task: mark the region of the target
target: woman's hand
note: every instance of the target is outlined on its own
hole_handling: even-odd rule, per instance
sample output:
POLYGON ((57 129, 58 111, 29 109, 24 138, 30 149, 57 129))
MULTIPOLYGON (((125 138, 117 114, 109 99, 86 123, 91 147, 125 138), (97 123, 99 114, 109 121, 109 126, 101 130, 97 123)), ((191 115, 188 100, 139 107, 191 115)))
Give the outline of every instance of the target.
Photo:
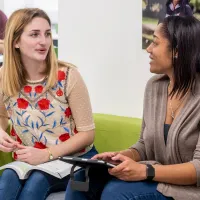
POLYGON ((17 160, 25 162, 32 165, 36 165, 41 164, 48 161, 49 159, 49 154, 47 150, 45 149, 40 149, 28 146, 19 145, 17 146, 18 150, 15 152, 17 155, 17 160))
POLYGON ((118 154, 118 152, 103 152, 105 153, 101 153, 96 155, 91 158, 92 159, 96 160, 94 159, 102 160, 106 162, 108 162, 115 165, 119 164, 119 162, 117 161, 112 160, 112 158, 118 154))
POLYGON ((6 152, 10 152, 14 151, 19 143, 18 142, 13 140, 4 130, 0 129, 0 151, 6 152))
POLYGON ((110 174, 116 177, 121 180, 126 181, 138 181, 145 180, 146 178, 146 165, 138 163, 133 160, 132 159, 121 154, 117 154, 116 156, 112 157, 112 160, 115 161, 121 162, 119 165, 113 168, 108 170, 110 174))

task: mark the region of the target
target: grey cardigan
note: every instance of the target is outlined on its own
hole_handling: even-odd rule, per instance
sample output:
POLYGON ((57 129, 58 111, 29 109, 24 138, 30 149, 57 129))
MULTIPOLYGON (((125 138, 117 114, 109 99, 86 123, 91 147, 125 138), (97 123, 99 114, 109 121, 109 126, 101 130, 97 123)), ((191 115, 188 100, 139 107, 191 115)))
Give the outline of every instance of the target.
POLYGON ((142 130, 139 141, 131 147, 135 149, 139 152, 142 163, 158 163, 164 165, 191 162, 195 167, 197 175, 197 185, 187 186, 175 185, 164 183, 159 183, 157 189, 160 192, 164 195, 172 197, 176 200, 200 200, 200 77, 198 76, 194 95, 190 95, 185 105, 173 122, 169 130, 166 145, 164 139, 164 127, 167 105, 167 92, 169 81, 168 79, 163 79, 163 75, 156 75, 149 80, 146 87, 144 99, 144 104, 143 119, 142 130))

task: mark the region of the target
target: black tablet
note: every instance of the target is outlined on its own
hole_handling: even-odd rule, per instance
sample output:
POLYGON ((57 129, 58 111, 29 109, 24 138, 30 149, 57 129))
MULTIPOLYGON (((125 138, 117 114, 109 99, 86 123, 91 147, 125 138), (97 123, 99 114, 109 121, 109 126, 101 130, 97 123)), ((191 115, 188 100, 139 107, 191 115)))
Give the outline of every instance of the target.
POLYGON ((116 165, 106 162, 102 160, 95 160, 83 158, 77 157, 66 156, 62 157, 59 157, 60 160, 74 165, 74 164, 81 167, 85 167, 89 166, 94 167, 103 167, 112 168, 116 166, 116 165))

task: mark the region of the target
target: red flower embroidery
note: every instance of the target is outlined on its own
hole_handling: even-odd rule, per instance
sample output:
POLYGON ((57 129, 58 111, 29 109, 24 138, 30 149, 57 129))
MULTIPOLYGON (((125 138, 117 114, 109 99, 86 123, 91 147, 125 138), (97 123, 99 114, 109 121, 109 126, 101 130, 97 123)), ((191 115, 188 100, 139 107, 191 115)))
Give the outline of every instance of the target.
POLYGON ((69 118, 70 117, 72 113, 71 114, 71 109, 68 107, 65 111, 65 116, 69 118))
POLYGON ((10 134, 12 136, 16 136, 16 133, 13 127, 12 128, 10 134))
POLYGON ((83 149, 79 152, 82 153, 83 153, 87 150, 85 149, 83 149))
POLYGON ((22 143, 21 139, 17 136, 17 141, 20 143, 18 144, 22 144, 22 143))
POLYGON ((49 109, 50 101, 47 99, 42 99, 38 101, 38 105, 41 110, 45 110, 49 109))
POLYGON ((62 96, 63 94, 63 92, 60 88, 56 93, 57 96, 62 96))
POLYGON ((71 136, 67 133, 64 134, 63 133, 60 137, 59 135, 59 139, 63 142, 69 139, 70 137, 71 136))
POLYGON ((26 100, 22 98, 18 98, 17 100, 18 108, 25 109, 27 108, 29 104, 26 100))
POLYGON ((16 159, 17 161, 17 155, 15 151, 13 155, 15 161, 16 159))
POLYGON ((41 142, 35 142, 34 147, 36 148, 43 149, 47 148, 46 145, 45 145, 41 142))
POLYGON ((77 134, 78 132, 76 128, 76 126, 74 129, 74 133, 77 134))
POLYGON ((24 86, 24 92, 29 93, 32 91, 32 87, 27 85, 28 86, 24 86))
POLYGON ((42 93, 43 89, 43 86, 41 85, 39 85, 34 88, 36 93, 42 93))
POLYGON ((59 70, 58 73, 58 81, 60 81, 65 80, 66 76, 65 78, 65 72, 59 70))

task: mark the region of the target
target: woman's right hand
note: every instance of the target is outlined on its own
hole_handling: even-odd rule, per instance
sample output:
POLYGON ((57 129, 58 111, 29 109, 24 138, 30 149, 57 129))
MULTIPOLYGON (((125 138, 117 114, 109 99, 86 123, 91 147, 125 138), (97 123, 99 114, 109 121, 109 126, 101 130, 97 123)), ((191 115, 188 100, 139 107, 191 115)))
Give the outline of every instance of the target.
POLYGON ((18 142, 14 141, 4 130, 0 129, 0 151, 7 152, 12 152, 17 146, 18 142))

